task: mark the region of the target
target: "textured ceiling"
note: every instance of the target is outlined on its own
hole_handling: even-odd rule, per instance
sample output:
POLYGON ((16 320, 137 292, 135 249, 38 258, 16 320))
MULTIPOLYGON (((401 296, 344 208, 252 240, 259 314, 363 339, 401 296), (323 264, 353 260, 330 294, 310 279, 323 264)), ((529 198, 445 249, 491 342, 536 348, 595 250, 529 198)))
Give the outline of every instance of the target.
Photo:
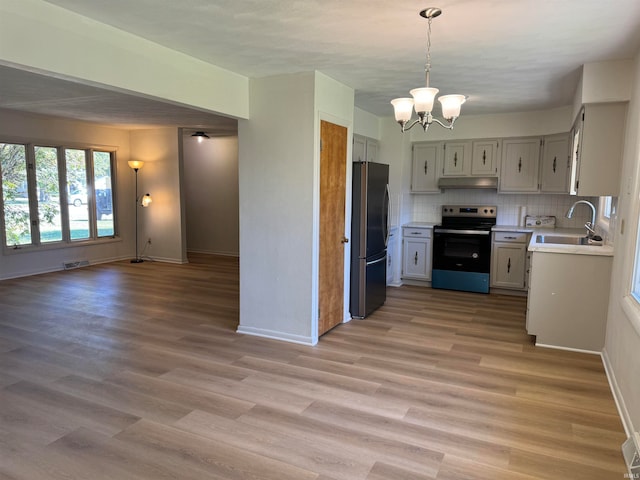
MULTIPOLYGON (((546 109, 570 104, 579 76, 580 65, 591 62, 631 58, 640 46, 640 0, 450 0, 434 5, 412 0, 393 2, 386 0, 196 0, 46 0, 51 3, 249 77, 318 70, 355 89, 357 106, 378 115, 391 115, 390 98, 408 95, 408 90, 422 85, 426 37, 426 21, 417 14, 427 6, 440 6, 444 13, 433 21, 431 84, 445 93, 461 93, 469 96, 462 113, 493 113, 546 109)), ((76 100, 91 102, 91 92, 76 100)), ((116 115, 118 101, 108 99, 116 115)))

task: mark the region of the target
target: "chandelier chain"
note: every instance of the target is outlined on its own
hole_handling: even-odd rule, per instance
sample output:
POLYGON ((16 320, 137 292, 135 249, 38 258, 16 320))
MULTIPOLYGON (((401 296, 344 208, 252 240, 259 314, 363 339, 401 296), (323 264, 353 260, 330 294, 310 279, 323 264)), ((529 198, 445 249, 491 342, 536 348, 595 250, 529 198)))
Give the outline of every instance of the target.
POLYGON ((431 58, 430 50, 431 48, 431 28, 432 18, 430 17, 428 18, 427 41, 427 49, 425 69, 425 75, 426 87, 430 87, 430 80, 431 58))

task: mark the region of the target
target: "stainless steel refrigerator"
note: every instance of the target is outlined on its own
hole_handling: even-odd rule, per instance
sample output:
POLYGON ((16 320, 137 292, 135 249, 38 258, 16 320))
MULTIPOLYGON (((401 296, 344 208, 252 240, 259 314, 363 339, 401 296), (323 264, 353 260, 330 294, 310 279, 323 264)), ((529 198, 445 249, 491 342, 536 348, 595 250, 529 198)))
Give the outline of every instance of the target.
POLYGON ((350 312, 353 318, 364 318, 384 303, 386 299, 386 276, 387 254, 386 250, 389 236, 389 190, 388 183, 389 165, 367 162, 353 162, 353 187, 351 233, 352 246, 351 251, 350 312))

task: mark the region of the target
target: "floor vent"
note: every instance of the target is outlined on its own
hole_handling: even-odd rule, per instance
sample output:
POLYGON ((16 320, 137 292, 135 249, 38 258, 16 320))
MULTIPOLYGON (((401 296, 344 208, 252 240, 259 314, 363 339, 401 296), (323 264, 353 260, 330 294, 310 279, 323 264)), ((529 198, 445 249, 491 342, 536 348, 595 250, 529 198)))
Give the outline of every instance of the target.
POLYGON ((635 432, 623 443, 622 450, 624 459, 629 471, 629 475, 627 478, 637 479, 640 478, 640 433, 635 432))
POLYGON ((66 270, 70 270, 90 265, 88 260, 81 260, 79 261, 69 262, 65 262, 63 263, 65 271, 66 270))

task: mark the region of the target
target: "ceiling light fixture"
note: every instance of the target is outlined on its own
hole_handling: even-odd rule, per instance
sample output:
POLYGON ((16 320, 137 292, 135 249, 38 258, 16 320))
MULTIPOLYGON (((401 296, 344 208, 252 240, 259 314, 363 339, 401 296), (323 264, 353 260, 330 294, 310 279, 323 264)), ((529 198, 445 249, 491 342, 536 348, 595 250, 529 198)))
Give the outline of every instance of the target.
POLYGON ((208 139, 210 138, 205 132, 201 131, 197 131, 190 136, 195 137, 197 137, 198 142, 201 143, 205 138, 208 139))
POLYGON ((445 128, 452 129, 455 121, 460 115, 461 106, 466 100, 466 96, 454 94, 441 96, 437 99, 441 102, 442 113, 446 123, 432 117, 432 113, 435 97, 439 90, 429 86, 430 80, 431 58, 431 25, 432 19, 438 17, 442 12, 439 8, 431 7, 421 11, 420 15, 428 20, 427 41, 427 49, 425 69, 425 76, 426 86, 409 91, 413 98, 397 98, 390 101, 394 108, 395 118, 402 128, 403 133, 419 123, 425 132, 434 121, 445 128), (407 127, 407 123, 411 120, 412 112, 414 108, 419 118, 407 127))

